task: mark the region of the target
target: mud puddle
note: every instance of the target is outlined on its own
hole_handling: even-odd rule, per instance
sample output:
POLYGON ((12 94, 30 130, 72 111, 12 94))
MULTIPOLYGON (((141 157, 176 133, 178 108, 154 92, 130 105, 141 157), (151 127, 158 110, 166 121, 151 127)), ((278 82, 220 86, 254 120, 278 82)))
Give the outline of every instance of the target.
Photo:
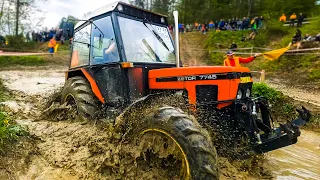
POLYGON ((320 134, 315 132, 302 130, 301 135, 298 139, 297 144, 270 152, 268 154, 268 158, 273 167, 275 167, 272 172, 276 175, 276 179, 281 180, 299 180, 303 179, 318 180, 320 179, 320 134))
POLYGON ((63 67, 61 67, 61 70, 53 69, 42 70, 26 71, 20 71, 16 70, 8 71, 1 71, 0 76, 0 78, 4 80, 4 85, 8 87, 10 90, 19 91, 29 95, 37 95, 42 94, 42 95, 46 93, 54 90, 58 87, 63 85, 65 79, 64 74, 63 67))

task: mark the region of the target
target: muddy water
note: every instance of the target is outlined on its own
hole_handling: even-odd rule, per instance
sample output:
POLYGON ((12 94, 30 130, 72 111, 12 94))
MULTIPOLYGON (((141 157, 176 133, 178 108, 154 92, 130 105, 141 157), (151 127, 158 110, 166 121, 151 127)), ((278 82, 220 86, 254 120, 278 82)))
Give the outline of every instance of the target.
POLYGON ((273 171, 275 175, 276 179, 283 180, 298 180, 302 179, 319 180, 320 178, 320 134, 314 132, 302 130, 302 134, 299 138, 297 144, 277 150, 273 151, 268 154, 268 158, 270 162, 274 168, 273 171))
POLYGON ((62 70, 52 69, 43 70, 25 71, 20 71, 16 70, 8 71, 1 71, 0 76, 0 78, 4 80, 4 84, 11 90, 19 91, 25 93, 25 94, 34 95, 43 94, 54 90, 58 87, 63 85, 64 81, 65 81, 63 68, 60 69, 62 70))

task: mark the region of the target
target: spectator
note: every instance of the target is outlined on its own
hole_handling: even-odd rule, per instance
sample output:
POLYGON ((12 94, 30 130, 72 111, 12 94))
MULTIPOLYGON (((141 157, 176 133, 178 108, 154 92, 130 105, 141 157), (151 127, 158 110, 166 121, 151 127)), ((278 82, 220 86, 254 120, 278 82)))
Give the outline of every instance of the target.
POLYGON ((201 31, 202 29, 202 34, 206 34, 206 29, 205 24, 202 24, 202 28, 201 31))
POLYGON ((237 19, 237 26, 238 30, 242 30, 242 28, 243 24, 242 26, 243 21, 240 20, 242 19, 237 19))
POLYGON ((304 17, 302 13, 300 13, 299 17, 298 15, 298 20, 297 27, 301 27, 304 19, 304 17))
POLYGON ((258 24, 257 20, 258 18, 257 17, 255 18, 251 21, 251 26, 252 32, 249 36, 249 39, 255 40, 254 39, 257 34, 257 22, 258 24))
POLYGON ((320 42, 320 33, 316 35, 315 40, 315 41, 320 42))
POLYGON ((279 21, 285 23, 287 18, 285 14, 281 14, 283 15, 279 18, 279 21))
POLYGON ((213 30, 214 28, 214 22, 211 20, 209 24, 209 30, 213 30))
POLYGON ((303 40, 306 41, 313 41, 311 40, 316 39, 314 38, 308 34, 306 34, 303 40))
POLYGON ((258 29, 261 29, 263 25, 264 17, 262 16, 260 16, 258 23, 258 29))
POLYGON ((296 46, 298 50, 301 46, 302 34, 302 32, 298 29, 297 29, 296 33, 292 39, 292 42, 293 46, 296 46))
POLYGON ((49 41, 48 45, 49 51, 49 53, 54 53, 54 49, 57 44, 57 43, 55 39, 55 37, 54 37, 49 41))
POLYGON ((197 21, 194 23, 194 27, 197 29, 198 29, 199 23, 197 21))
POLYGON ((297 18, 296 14, 294 12, 290 17, 290 26, 294 27, 295 22, 297 18))
POLYGON ((231 45, 230 49, 234 51, 235 50, 237 49, 237 45, 234 41, 231 45))

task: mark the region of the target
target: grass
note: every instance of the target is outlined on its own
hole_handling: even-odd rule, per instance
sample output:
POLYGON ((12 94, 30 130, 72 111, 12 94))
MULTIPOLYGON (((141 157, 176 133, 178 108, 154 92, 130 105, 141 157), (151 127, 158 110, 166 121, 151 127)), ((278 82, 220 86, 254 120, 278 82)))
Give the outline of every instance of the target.
POLYGON ((293 99, 289 97, 284 95, 282 92, 278 91, 273 88, 269 87, 267 84, 261 83, 254 83, 253 86, 252 90, 252 94, 254 97, 258 97, 262 96, 267 98, 271 106, 271 112, 275 119, 279 119, 277 120, 282 121, 290 120, 296 118, 296 114, 295 110, 296 108, 294 104, 293 103, 293 99))
POLYGON ((6 67, 19 65, 24 66, 35 66, 46 65, 46 61, 45 61, 44 57, 38 56, 0 56, 0 67, 6 67))
POLYGON ((252 93, 254 97, 264 96, 268 99, 271 106, 271 112, 272 116, 280 122, 285 122, 288 120, 296 119, 298 116, 297 112, 296 114, 296 109, 301 107, 302 106, 306 106, 311 112, 312 116, 309 123, 303 128, 308 129, 306 130, 320 131, 320 111, 318 107, 315 107, 310 104, 306 103, 302 103, 295 100, 274 89, 263 83, 253 83, 252 93))
POLYGON ((27 133, 24 128, 23 128, 19 125, 18 125, 13 121, 11 120, 7 114, 0 109, 0 155, 3 154, 5 154, 8 149, 9 149, 11 144, 17 140, 18 140, 19 136, 23 136, 27 134, 27 133))
MULTIPOLYGON (((206 42, 206 46, 209 50, 228 49, 232 42, 236 42, 239 48, 262 47, 267 47, 273 49, 283 48, 287 46, 296 32, 296 28, 282 26, 282 24, 276 21, 271 21, 265 26, 268 28, 259 30, 255 40, 248 40, 244 42, 241 42, 241 37, 250 35, 250 31, 237 31, 233 32, 229 31, 213 32, 209 32, 209 37, 206 42)), ((266 70, 267 74, 291 80, 295 82, 302 83, 311 82, 315 84, 320 84, 320 55, 301 55, 299 56, 283 56, 275 61, 269 61, 262 58, 258 58, 253 62, 247 65, 251 70, 266 70)), ((304 25, 300 29, 304 35, 309 34, 313 36, 320 33, 320 18, 313 20, 310 25, 304 25)), ((225 53, 217 53, 211 52, 206 63, 213 65, 222 65, 225 58, 225 53)), ((309 43, 303 43, 302 46, 308 48, 320 46, 319 44, 309 43)), ((245 57, 250 55, 241 55, 245 57)), ((259 52, 259 49, 254 51, 259 52)))
POLYGON ((0 102, 4 101, 8 99, 9 99, 9 92, 8 91, 4 85, 1 79, 0 80, 0 102))

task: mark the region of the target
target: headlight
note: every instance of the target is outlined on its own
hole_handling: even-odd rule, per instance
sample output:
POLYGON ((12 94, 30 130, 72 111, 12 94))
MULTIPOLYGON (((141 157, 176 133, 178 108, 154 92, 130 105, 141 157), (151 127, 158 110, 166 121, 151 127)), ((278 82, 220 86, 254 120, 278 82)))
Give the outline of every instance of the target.
POLYGON ((246 97, 250 97, 251 93, 250 89, 247 89, 246 92, 245 96, 246 94, 246 97))
POLYGON ((237 95, 236 99, 237 97, 237 99, 241 99, 243 94, 241 89, 239 89, 237 95))

